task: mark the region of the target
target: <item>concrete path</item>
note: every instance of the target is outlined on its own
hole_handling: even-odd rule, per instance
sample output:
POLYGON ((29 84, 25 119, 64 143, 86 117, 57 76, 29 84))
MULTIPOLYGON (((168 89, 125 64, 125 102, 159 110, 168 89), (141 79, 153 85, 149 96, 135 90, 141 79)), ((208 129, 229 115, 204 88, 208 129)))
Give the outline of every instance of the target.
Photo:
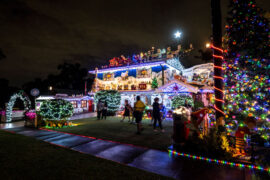
POLYGON ((6 131, 14 132, 21 135, 30 136, 43 141, 60 146, 66 147, 76 151, 113 161, 154 173, 178 179, 191 179, 189 180, 204 179, 233 180, 252 179, 256 175, 252 171, 245 169, 241 169, 207 163, 202 161, 188 159, 181 157, 172 157, 166 152, 124 144, 93 138, 46 130, 38 130, 22 127, 17 127, 15 128, 7 128, 6 131))
POLYGON ((87 118, 96 117, 97 115, 97 113, 95 112, 90 112, 88 113, 76 114, 71 117, 70 120, 84 119, 87 118))

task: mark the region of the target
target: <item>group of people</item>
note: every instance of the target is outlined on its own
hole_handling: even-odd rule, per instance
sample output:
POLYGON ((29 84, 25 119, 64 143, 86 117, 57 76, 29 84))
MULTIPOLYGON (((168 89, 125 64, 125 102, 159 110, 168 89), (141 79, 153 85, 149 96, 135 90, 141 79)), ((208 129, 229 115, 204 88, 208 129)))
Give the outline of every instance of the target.
MULTIPOLYGON (((140 96, 137 96, 137 98, 133 109, 131 106, 128 101, 129 100, 125 100, 125 104, 123 118, 121 121, 122 123, 126 117, 129 119, 129 123, 130 122, 132 123, 134 118, 137 125, 137 134, 141 134, 141 133, 143 130, 142 123, 141 123, 146 105, 141 101, 140 96), (132 116, 132 120, 130 121, 130 117, 132 116)), ((163 107, 159 103, 159 98, 155 98, 154 100, 153 107, 152 116, 152 120, 154 121, 153 125, 154 131, 158 131, 156 130, 156 126, 157 122, 158 122, 162 132, 164 132, 164 130, 162 124, 162 117, 161 111, 163 107)))
POLYGON ((107 120, 106 119, 107 117, 108 105, 106 101, 102 102, 100 99, 97 104, 97 118, 98 120, 103 119, 107 120))
MULTIPOLYGON (((141 132, 145 129, 142 127, 142 123, 141 123, 146 106, 142 101, 141 102, 140 96, 137 96, 136 101, 134 104, 134 108, 132 108, 128 101, 129 100, 125 100, 124 113, 121 122, 123 122, 126 117, 128 118, 129 122, 133 123, 134 118, 137 125, 137 130, 136 134, 141 134, 141 132), (132 118, 132 119, 129 118, 133 117, 132 118)), ((154 131, 156 131, 157 123, 157 121, 162 132, 164 132, 163 125, 162 127, 162 122, 163 116, 161 112, 164 110, 164 106, 162 106, 159 102, 159 98, 155 98, 154 101, 153 105, 152 118, 154 131)), ((97 104, 97 118, 98 120, 102 119, 106 120, 108 108, 108 105, 106 101, 102 102, 100 99, 97 104)))

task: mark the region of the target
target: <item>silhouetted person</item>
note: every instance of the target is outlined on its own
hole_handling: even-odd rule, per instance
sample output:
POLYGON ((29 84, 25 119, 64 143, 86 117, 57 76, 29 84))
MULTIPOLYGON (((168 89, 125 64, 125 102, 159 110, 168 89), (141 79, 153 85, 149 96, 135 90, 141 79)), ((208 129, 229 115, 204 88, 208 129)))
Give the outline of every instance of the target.
POLYGON ((97 118, 99 121, 102 113, 103 108, 103 104, 100 99, 97 104, 97 118))
POLYGON ((108 105, 106 101, 105 101, 103 106, 102 113, 102 119, 105 119, 106 120, 108 108, 108 105))
POLYGON ((154 123, 153 126, 155 132, 156 130, 156 124, 158 120, 159 123, 159 127, 160 127, 162 132, 164 132, 162 125, 161 117, 160 108, 160 104, 157 102, 159 102, 159 98, 155 98, 154 100, 153 107, 153 114, 152 112, 153 116, 154 123))
POLYGON ((137 100, 134 105, 134 116, 136 120, 137 126, 137 134, 140 134, 143 129, 142 130, 142 125, 141 123, 144 110, 146 106, 145 105, 140 99, 140 96, 137 96, 137 100))

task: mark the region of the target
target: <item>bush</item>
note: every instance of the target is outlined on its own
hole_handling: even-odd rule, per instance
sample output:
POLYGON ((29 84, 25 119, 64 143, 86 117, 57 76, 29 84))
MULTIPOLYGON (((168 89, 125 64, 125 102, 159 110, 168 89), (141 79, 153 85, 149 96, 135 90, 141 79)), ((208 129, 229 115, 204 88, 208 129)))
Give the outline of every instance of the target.
POLYGON ((174 108, 178 108, 180 106, 184 106, 186 101, 187 101, 188 105, 192 107, 194 106, 194 103, 193 98, 187 95, 177 95, 179 96, 175 96, 172 100, 172 107, 174 108))
POLYGON ((218 133, 216 128, 211 128, 209 134, 201 138, 194 136, 189 139, 182 148, 181 151, 187 153, 193 154, 196 155, 205 156, 211 158, 215 158, 225 160, 232 160, 232 156, 231 152, 226 150, 229 146, 228 142, 224 143, 222 136, 225 137, 225 136, 218 133))
POLYGON ((204 106, 204 103, 201 101, 195 101, 194 103, 194 107, 195 111, 200 109, 201 108, 205 107, 204 106))
POLYGON ((38 113, 45 119, 43 120, 65 120, 73 115, 73 105, 68 101, 67 101, 60 99, 55 99, 51 100, 48 100, 43 102, 38 113))
POLYGON ((106 101, 108 104, 108 115, 111 114, 115 114, 115 113, 119 108, 121 100, 121 97, 119 92, 115 90, 101 90, 103 91, 98 91, 95 95, 95 100, 96 104, 100 99, 103 103, 104 102, 106 101))

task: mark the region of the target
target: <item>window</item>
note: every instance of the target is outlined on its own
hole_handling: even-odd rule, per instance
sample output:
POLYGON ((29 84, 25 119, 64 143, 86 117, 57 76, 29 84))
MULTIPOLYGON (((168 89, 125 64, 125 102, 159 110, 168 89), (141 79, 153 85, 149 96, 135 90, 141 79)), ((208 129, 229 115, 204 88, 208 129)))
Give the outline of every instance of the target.
POLYGON ((77 101, 71 101, 71 103, 73 106, 73 108, 77 108, 77 101))
POLYGON ((143 84, 139 84, 139 89, 141 90, 145 90, 146 88, 146 84, 142 83, 143 84))
POLYGON ((129 90, 128 85, 124 85, 124 90, 128 90, 128 88, 129 90))
POLYGON ((82 100, 81 103, 81 108, 83 108, 87 107, 87 101, 86 100, 82 100))

